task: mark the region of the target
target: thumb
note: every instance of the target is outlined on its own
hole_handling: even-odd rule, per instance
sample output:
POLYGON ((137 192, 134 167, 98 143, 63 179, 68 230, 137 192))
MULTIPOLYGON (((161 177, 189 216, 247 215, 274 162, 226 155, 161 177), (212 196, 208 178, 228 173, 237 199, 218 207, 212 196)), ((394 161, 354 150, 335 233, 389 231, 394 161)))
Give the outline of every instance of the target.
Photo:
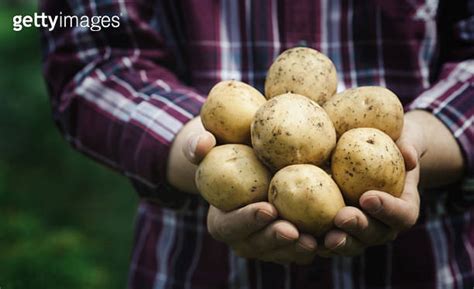
POLYGON ((203 132, 190 134, 183 148, 183 153, 190 162, 194 164, 198 164, 216 144, 216 140, 214 136, 208 131, 203 132))
POLYGON ((208 229, 211 235, 218 240, 229 242, 243 239, 260 230, 277 218, 278 213, 275 207, 269 203, 265 202, 256 202, 230 212, 224 212, 216 208, 211 205, 209 209, 207 221, 208 229))

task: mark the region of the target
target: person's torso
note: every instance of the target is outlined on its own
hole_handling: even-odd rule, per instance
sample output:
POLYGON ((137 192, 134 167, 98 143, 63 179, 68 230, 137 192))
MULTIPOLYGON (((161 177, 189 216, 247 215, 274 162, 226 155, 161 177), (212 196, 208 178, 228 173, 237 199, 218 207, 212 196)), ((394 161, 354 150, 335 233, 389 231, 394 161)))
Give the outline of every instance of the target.
MULTIPOLYGON (((370 85, 381 85, 392 89, 406 105, 433 83, 439 64, 437 22, 438 0, 400 0, 396 1, 374 0, 357 1, 351 0, 242 0, 184 0, 180 1, 158 1, 152 26, 163 34, 169 52, 175 55, 179 78, 206 95, 212 86, 220 80, 229 79, 243 80, 262 91, 266 73, 272 62, 282 50, 295 46, 306 46, 314 48, 327 55, 335 63, 339 79, 339 91, 351 87, 370 85)), ((469 250, 470 246, 466 238, 474 229, 473 210, 448 216, 423 217, 413 229, 400 235, 395 242, 367 249, 363 255, 353 258, 317 259, 310 267, 286 266, 247 260, 235 256, 225 244, 213 240, 206 230, 206 215, 207 205, 202 199, 195 199, 189 209, 180 212, 143 203, 139 213, 137 234, 129 285, 134 288, 386 288, 429 288, 439 286, 464 288, 472 279, 469 250)))
POLYGON ((430 85, 437 69, 437 23, 438 0, 405 0, 393 1, 371 0, 363 1, 341 0, 307 0, 293 1, 269 0, 245 1, 187 0, 171 2, 174 4, 158 4, 155 26, 164 34, 168 47, 177 58, 179 76, 205 95, 216 82, 225 79, 241 80, 262 89, 267 70, 272 62, 282 50, 296 46, 306 46, 314 48, 327 55, 335 64, 339 78, 339 91, 351 87, 370 85, 381 85, 392 89, 406 104, 430 85))

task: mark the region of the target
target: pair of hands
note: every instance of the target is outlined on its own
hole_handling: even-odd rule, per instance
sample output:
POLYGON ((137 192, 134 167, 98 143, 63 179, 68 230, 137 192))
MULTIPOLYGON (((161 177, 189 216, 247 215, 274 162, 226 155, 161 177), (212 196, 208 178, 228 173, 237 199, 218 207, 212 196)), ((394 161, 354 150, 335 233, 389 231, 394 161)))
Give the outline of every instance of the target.
MULTIPOLYGON (((348 206, 341 209, 337 214, 334 221, 335 228, 326 233, 323 239, 317 241, 313 236, 299 232, 295 226, 287 221, 278 219, 278 213, 275 207, 269 203, 265 202, 254 203, 230 212, 224 212, 210 205, 207 220, 207 225, 210 233, 214 238, 227 244, 233 249, 236 254, 243 257, 284 264, 290 263, 303 264, 310 264, 316 255, 327 257, 335 255, 351 256, 359 254, 367 247, 383 244, 396 238, 398 233, 411 227, 416 223, 419 214, 420 202, 418 188, 420 169, 419 160, 426 150, 422 128, 415 122, 406 119, 402 134, 397 144, 404 158, 407 172, 404 190, 400 198, 396 198, 386 193, 379 191, 369 191, 363 194, 359 202, 360 208, 348 206)), ((194 164, 198 164, 217 142, 212 134, 204 130, 198 117, 190 123, 192 132, 183 148, 183 152, 186 158, 194 164)))

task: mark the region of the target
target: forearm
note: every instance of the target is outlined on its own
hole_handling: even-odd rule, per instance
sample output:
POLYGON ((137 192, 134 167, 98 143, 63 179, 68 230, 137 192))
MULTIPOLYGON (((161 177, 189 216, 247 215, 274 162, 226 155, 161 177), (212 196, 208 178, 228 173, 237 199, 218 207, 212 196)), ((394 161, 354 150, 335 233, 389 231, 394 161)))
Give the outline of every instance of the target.
POLYGON ((419 130, 422 135, 418 136, 421 140, 418 150, 421 155, 420 162, 421 167, 420 184, 423 187, 437 187, 455 182, 462 177, 464 169, 464 162, 461 150, 452 133, 439 119, 432 114, 428 112, 420 110, 416 110, 407 113, 405 117, 407 123, 419 126, 419 130))

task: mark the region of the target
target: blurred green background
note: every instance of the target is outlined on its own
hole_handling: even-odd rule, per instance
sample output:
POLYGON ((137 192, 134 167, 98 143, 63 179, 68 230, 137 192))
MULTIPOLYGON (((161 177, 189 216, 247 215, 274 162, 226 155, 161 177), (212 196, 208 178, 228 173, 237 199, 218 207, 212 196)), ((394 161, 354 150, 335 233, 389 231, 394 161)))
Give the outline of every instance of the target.
POLYGON ((32 14, 38 9, 36 1, 3 1, 0 5, 0 285, 1 289, 33 288, 37 289, 114 288, 125 288, 133 233, 134 215, 138 200, 135 193, 126 179, 86 158, 75 151, 63 140, 53 123, 47 94, 41 74, 41 56, 38 30, 31 27, 20 32, 12 32, 12 16, 32 14))

